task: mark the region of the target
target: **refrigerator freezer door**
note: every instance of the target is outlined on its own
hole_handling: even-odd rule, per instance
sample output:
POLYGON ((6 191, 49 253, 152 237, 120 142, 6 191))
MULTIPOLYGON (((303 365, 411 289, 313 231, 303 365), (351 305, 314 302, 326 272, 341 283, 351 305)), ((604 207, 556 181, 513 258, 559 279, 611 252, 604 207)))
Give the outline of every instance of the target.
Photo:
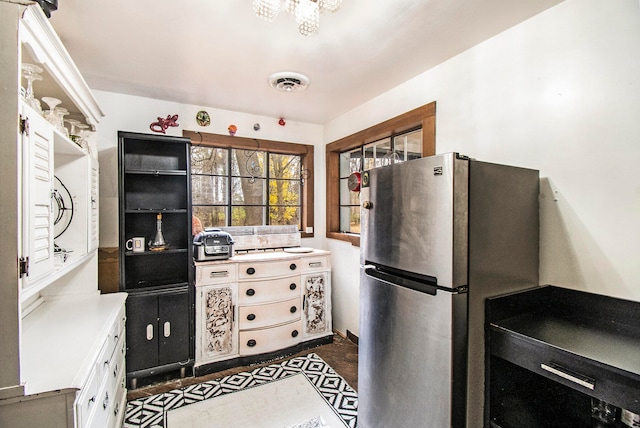
MULTIPOLYGON (((361 273, 359 359, 358 386, 359 399, 358 408, 358 426, 366 428, 413 427, 442 427, 461 426, 458 421, 451 420, 458 414, 464 415, 464 391, 455 391, 453 377, 458 375, 457 360, 466 361, 466 347, 459 348, 454 320, 458 311, 466 308, 466 294, 451 293, 440 290, 434 295, 423 293, 404 287, 394 286, 367 275, 363 269, 361 273)), ((464 375, 464 366, 459 374, 464 375)))
POLYGON ((469 161, 458 157, 456 153, 448 153, 371 170, 368 197, 372 207, 362 209, 362 224, 366 238, 361 241, 364 262, 382 265, 409 272, 435 277, 439 286, 451 288, 467 285, 468 175, 469 161))

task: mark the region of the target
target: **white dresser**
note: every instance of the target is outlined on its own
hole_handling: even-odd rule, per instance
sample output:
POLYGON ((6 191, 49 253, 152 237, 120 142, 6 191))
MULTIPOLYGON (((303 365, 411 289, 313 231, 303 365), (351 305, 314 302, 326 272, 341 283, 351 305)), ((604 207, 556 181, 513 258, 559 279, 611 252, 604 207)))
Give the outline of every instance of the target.
POLYGON ((239 255, 223 261, 196 262, 196 357, 195 370, 197 375, 235 365, 246 364, 277 357, 281 353, 294 352, 316 344, 332 342, 331 305, 331 281, 330 252, 314 250, 307 253, 290 253, 282 251, 259 252, 239 255))

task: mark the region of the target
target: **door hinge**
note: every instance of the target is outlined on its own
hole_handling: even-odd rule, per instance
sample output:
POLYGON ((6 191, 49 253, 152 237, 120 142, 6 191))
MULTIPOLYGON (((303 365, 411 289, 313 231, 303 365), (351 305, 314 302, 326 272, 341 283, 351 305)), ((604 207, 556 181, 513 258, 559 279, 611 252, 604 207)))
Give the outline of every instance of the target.
POLYGON ((20 117, 20 133, 29 136, 29 121, 27 117, 22 118, 24 117, 21 114, 20 117))
POLYGON ((29 257, 20 257, 19 262, 19 277, 21 278, 29 275, 29 257))

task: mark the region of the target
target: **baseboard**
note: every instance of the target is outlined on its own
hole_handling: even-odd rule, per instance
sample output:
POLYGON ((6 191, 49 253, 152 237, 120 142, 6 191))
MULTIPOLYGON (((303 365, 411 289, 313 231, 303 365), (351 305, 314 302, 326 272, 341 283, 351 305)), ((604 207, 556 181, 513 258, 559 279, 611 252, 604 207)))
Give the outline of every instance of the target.
POLYGON ((349 330, 347 328, 346 335, 347 333, 347 338, 355 344, 358 345, 359 338, 349 330))

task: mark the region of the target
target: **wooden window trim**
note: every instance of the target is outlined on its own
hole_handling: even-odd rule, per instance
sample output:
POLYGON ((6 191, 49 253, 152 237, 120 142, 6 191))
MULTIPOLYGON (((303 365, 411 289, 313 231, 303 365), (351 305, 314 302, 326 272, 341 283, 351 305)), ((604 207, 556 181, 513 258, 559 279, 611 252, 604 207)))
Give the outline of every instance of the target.
POLYGON ((304 178, 304 184, 302 187, 301 237, 308 238, 315 236, 313 232, 307 234, 306 229, 314 227, 314 146, 310 145, 269 140, 258 140, 258 139, 199 132, 187 130, 183 130, 183 136, 187 137, 191 139, 192 145, 225 148, 230 148, 252 150, 263 150, 271 153, 301 155, 301 169, 308 172, 304 178))
POLYGON ((340 153, 360 147, 366 144, 422 126, 422 152, 423 156, 435 155, 435 135, 436 101, 430 103, 376 125, 335 141, 326 145, 326 187, 327 191, 326 222, 326 237, 349 242, 355 246, 360 246, 360 234, 340 232, 339 204, 340 200, 339 188, 340 170, 339 159, 340 153))

